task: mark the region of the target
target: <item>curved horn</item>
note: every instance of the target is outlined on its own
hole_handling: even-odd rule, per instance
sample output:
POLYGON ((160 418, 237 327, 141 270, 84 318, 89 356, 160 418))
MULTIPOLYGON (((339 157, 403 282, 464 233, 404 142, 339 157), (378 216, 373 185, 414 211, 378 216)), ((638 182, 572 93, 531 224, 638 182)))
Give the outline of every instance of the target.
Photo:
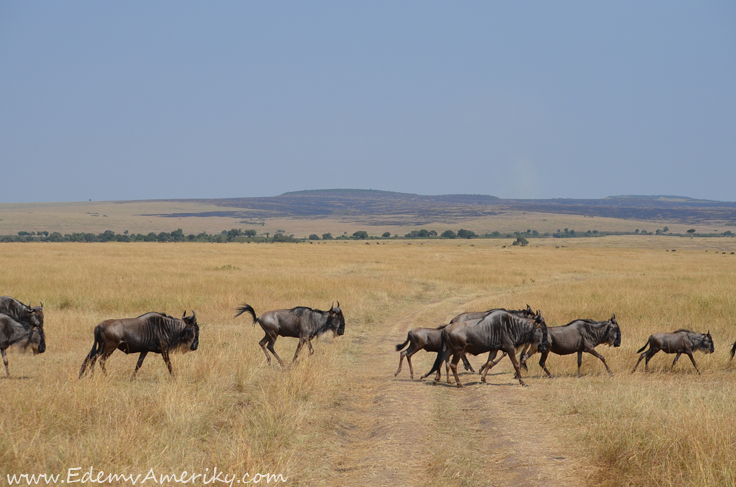
POLYGON ((340 308, 340 304, 338 299, 337 303, 337 307, 340 308))
POLYGON ((331 311, 334 309, 334 300, 331 304, 330 312, 331 311))
POLYGON ((41 306, 40 307, 42 311, 43 308, 43 304, 41 301, 41 306))
POLYGON ((186 316, 186 311, 185 309, 182 316, 182 321, 186 316))
POLYGON ((615 320, 615 313, 613 313, 611 320, 615 320))
POLYGON ((196 319, 196 314, 194 310, 190 310, 192 311, 192 318, 195 319, 196 319))

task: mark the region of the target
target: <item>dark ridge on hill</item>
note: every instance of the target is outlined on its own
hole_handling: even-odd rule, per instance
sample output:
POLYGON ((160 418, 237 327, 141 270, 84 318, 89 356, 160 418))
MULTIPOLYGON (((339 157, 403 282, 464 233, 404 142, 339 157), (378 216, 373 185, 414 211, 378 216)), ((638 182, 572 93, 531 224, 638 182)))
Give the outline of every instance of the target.
POLYGON ((157 216, 184 217, 200 216, 205 217, 218 216, 240 218, 273 218, 277 217, 306 218, 334 217, 359 218, 369 223, 373 221, 383 224, 423 224, 441 220, 458 220, 483 217, 510 211, 521 211, 606 217, 641 220, 664 220, 695 224, 710 221, 736 223, 736 203, 705 200, 676 196, 642 196, 638 195, 614 196, 601 199, 504 199, 487 195, 422 195, 374 190, 344 189, 329 190, 313 190, 290 192, 271 197, 233 198, 196 200, 201 203, 222 207, 223 211, 163 214, 157 216))

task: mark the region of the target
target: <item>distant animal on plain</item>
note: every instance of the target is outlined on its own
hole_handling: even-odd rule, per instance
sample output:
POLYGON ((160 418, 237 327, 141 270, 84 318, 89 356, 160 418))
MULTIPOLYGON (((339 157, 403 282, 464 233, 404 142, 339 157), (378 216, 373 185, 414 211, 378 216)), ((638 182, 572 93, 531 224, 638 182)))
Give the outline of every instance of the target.
POLYGON ((99 356, 101 368, 106 375, 105 362, 117 348, 127 354, 134 353, 140 354, 131 379, 135 377, 145 358, 149 352, 161 354, 172 377, 173 370, 169 357, 170 353, 178 351, 184 353, 197 350, 199 342, 199 328, 196 317, 196 313, 192 310, 192 316, 186 317, 186 310, 180 320, 162 313, 152 312, 146 313, 135 318, 113 319, 103 321, 94 328, 94 345, 81 366, 79 379, 85 374, 87 367, 93 372, 95 363, 99 356))
POLYGON ((42 327, 44 323, 43 304, 41 302, 41 306, 33 307, 30 304, 26 305, 16 299, 9 296, 2 296, 0 299, 0 313, 10 316, 21 322, 32 324, 33 326, 42 327))
POLYGON ((0 314, 0 353, 2 357, 7 377, 10 377, 8 362, 6 351, 11 345, 19 346, 25 349, 30 348, 34 354, 44 353, 46 348, 45 337, 43 327, 34 324, 19 321, 12 317, 5 314, 0 314))
POLYGON ((656 333, 650 336, 645 345, 636 352, 641 354, 634 368, 631 373, 634 373, 642 359, 645 359, 645 372, 648 372, 648 362, 654 355, 660 351, 670 354, 677 353, 670 370, 672 370, 683 352, 689 357, 699 375, 700 371, 693 357, 693 352, 701 350, 707 353, 714 353, 714 347, 713 341, 709 331, 705 334, 693 332, 686 329, 681 329, 671 333, 656 333), (648 345, 648 350, 644 351, 648 345))
POLYGON ((271 361, 269 350, 281 365, 285 365, 274 349, 274 344, 278 336, 294 337, 299 339, 292 363, 296 361, 300 350, 305 343, 308 345, 310 357, 314 352, 311 341, 313 338, 331 330, 334 336, 340 336, 344 334, 345 328, 345 320, 338 300, 336 308, 333 304, 327 312, 307 307, 297 307, 290 309, 284 309, 268 311, 257 317, 254 309, 247 303, 238 308, 235 317, 247 312, 253 316, 253 324, 258 323, 266 334, 259 343, 266 356, 269 365, 271 361))
MULTIPOLYGON (((575 320, 563 326, 553 327, 547 327, 547 332, 549 336, 549 348, 546 352, 542 352, 539 364, 548 376, 553 376, 546 367, 546 361, 550 352, 559 355, 568 355, 574 353, 578 354, 577 367, 578 377, 582 377, 581 370, 583 353, 588 353, 600 359, 603 363, 608 373, 613 375, 604 358, 595 349, 598 345, 605 344, 615 347, 619 347, 621 343, 621 333, 614 313, 608 321, 596 321, 588 319, 575 320)), ((536 351, 532 345, 528 353, 523 353, 520 362, 525 366, 527 361, 536 351)))

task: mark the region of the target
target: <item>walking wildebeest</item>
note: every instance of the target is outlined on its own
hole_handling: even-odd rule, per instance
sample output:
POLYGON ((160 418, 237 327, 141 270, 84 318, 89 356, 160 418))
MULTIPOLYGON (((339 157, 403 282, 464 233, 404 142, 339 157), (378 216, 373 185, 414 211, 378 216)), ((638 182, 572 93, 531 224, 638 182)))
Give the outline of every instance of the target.
MULTIPOLYGON (((413 380, 413 368, 411 362, 411 357, 417 352, 422 349, 428 352, 439 352, 441 344, 441 332, 447 325, 443 325, 436 328, 416 328, 409 331, 405 342, 396 346, 396 351, 400 351, 403 348, 411 341, 411 345, 401 353, 399 366, 395 376, 401 372, 403 358, 406 357, 410 370, 410 375, 413 380)), ((450 321, 450 324, 460 321, 472 321, 477 322, 486 315, 495 311, 503 310, 522 317, 532 318, 536 315, 527 304, 527 309, 517 310, 507 310, 502 308, 498 308, 480 312, 467 312, 459 314, 450 321)), ((465 368, 475 374, 475 372, 464 353, 461 357, 465 368)), ((491 351, 489 355, 489 361, 496 357, 496 351, 491 351)), ((449 379, 449 363, 446 362, 446 371, 449 379)), ((505 351, 502 356, 496 363, 506 356, 505 351)))
POLYGON ((42 326, 38 326, 32 323, 27 323, 19 321, 12 317, 5 314, 0 314, 0 353, 2 357, 6 372, 6 376, 10 377, 6 352, 7 348, 13 345, 21 346, 23 349, 31 348, 34 354, 44 353, 46 347, 45 342, 45 335, 42 326))
POLYGON ((706 353, 713 353, 715 348, 709 330, 707 334, 703 334, 684 329, 681 329, 671 333, 657 333, 650 336, 646 344, 636 352, 641 354, 632 372, 634 373, 642 359, 646 357, 645 364, 645 372, 648 372, 648 362, 660 350, 669 354, 676 353, 676 356, 670 369, 671 371, 677 362, 681 354, 687 354, 699 375, 699 370, 692 354, 695 351, 702 350, 706 353), (644 351, 648 345, 648 350, 644 351))
POLYGON ((309 355, 315 353, 310 340, 332 329, 333 336, 344 334, 345 320, 338 300, 336 308, 333 304, 327 312, 306 307, 297 307, 290 309, 284 309, 268 311, 257 317, 253 308, 249 304, 244 304, 237 309, 236 317, 246 312, 250 313, 253 318, 253 324, 259 323, 265 333, 265 337, 258 342, 266 356, 269 365, 271 361, 269 350, 283 367, 283 362, 274 349, 274 344, 278 336, 299 338, 299 341, 292 362, 296 361, 300 350, 305 343, 309 346, 309 355))
MULTIPOLYGON (((577 352, 578 377, 583 376, 580 372, 583 352, 593 355, 601 360, 609 374, 613 375, 604 358, 594 348, 601 344, 606 344, 610 346, 619 347, 621 343, 621 333, 614 313, 608 321, 597 321, 586 319, 575 320, 563 326, 547 328, 549 343, 549 348, 546 352, 542 352, 539 364, 549 377, 553 377, 546 367, 546 361, 550 352, 559 355, 568 355, 577 352)), ((529 352, 523 353, 520 361, 524 364, 536 351, 532 345, 529 352)))
MULTIPOLYGON (((475 355, 494 350, 501 350, 507 353, 513 364, 520 384, 525 385, 520 373, 519 366, 515 356, 516 349, 530 343, 538 342, 537 346, 540 351, 547 351, 548 344, 545 321, 540 312, 532 319, 520 317, 505 311, 496 311, 487 315, 475 324, 471 322, 457 322, 446 327, 442 332, 442 346, 432 369, 422 379, 434 372, 438 371, 443 360, 448 360, 450 355, 454 356, 450 365, 458 387, 463 387, 457 373, 457 364, 462 353, 469 353, 475 355), (535 331, 541 328, 541 333, 535 331)), ((439 375, 435 382, 439 380, 439 375)))
MULTIPOLYGON (((396 351, 400 351, 409 343, 409 347, 400 353, 400 361, 398 369, 395 374, 395 378, 400 373, 404 357, 406 357, 410 370, 410 376, 413 380, 413 369, 411 361, 411 357, 418 351, 423 350, 430 352, 439 352, 442 340, 441 331, 449 325, 442 325, 437 328, 427 328, 421 327, 412 329, 408 332, 406 342, 396 345, 396 351)), ((464 353, 461 358, 464 364, 465 370, 469 370, 474 373, 475 372, 464 353)), ((447 374, 449 374, 449 365, 446 361, 447 374)))
POLYGON ((131 379, 135 377, 146 356, 150 352, 161 354, 171 375, 173 376, 172 366, 169 357, 170 353, 180 351, 184 353, 197 350, 199 342, 199 328, 194 310, 191 316, 187 317, 185 312, 180 320, 162 313, 150 312, 134 318, 106 320, 97 325, 94 330, 94 342, 93 347, 81 366, 79 378, 83 376, 88 365, 92 372, 98 356, 100 359, 100 366, 106 376, 105 362, 117 348, 127 354, 134 353, 140 354, 131 379))
POLYGON ((43 304, 39 307, 33 307, 29 305, 26 305, 16 299, 9 296, 2 296, 0 299, 0 313, 12 317, 18 321, 32 324, 35 326, 42 327, 44 318, 43 311, 43 304))

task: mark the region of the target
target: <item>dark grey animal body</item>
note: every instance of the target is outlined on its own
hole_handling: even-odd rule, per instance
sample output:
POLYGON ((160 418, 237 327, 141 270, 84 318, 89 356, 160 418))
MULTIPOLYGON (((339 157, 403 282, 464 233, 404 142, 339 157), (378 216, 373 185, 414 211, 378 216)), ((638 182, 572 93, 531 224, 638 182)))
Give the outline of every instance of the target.
POLYGON ((452 361, 450 365, 458 387, 462 387, 457 372, 457 365, 463 352, 477 355, 485 352, 501 350, 506 352, 512 361, 520 384, 525 385, 523 381, 515 355, 516 349, 530 343, 536 343, 539 350, 544 351, 548 346, 545 322, 539 311, 534 319, 529 319, 516 316, 506 311, 496 311, 487 315, 477 323, 465 322, 457 322, 446 327, 442 332, 443 340, 441 350, 432 369, 423 378, 439 370, 441 363, 452 355, 452 361), (541 333, 535 333, 536 329, 541 329, 541 333))
POLYGON ((12 317, 5 314, 0 314, 0 353, 2 357, 6 372, 6 377, 10 376, 6 351, 7 348, 14 345, 19 346, 25 349, 31 348, 34 354, 44 353, 46 347, 43 327, 32 324, 19 321, 12 317))
MULTIPOLYGON (((416 328, 409 331, 405 342, 396 346, 396 351, 400 351, 410 342, 410 346, 400 354, 400 362, 395 377, 400 373, 402 366, 403 359, 405 356, 410 368, 410 375, 413 380, 413 368, 411 362, 411 357, 420 350, 439 353, 442 341, 441 332, 447 325, 441 325, 440 327, 434 328, 416 328)), ((507 310, 503 308, 498 308, 480 312, 467 312, 459 314, 450 321, 450 324, 460 321, 478 322, 486 315, 495 311, 503 310, 522 317, 532 318, 536 315, 527 304, 527 309, 517 310, 507 310)), ((475 373, 465 354, 462 354, 461 358, 465 369, 475 373)), ((492 362, 498 352, 490 351, 487 363, 492 362)), ((445 361, 446 367, 449 382, 449 363, 445 361)), ((500 362, 506 355, 505 351, 502 356, 494 364, 500 362)))
POLYGON ((38 327, 42 327, 44 318, 43 311, 43 305, 34 307, 24 304, 18 300, 9 296, 2 296, 0 299, 0 313, 10 316, 18 321, 28 323, 38 327))
POLYGON ((247 303, 238 308, 235 317, 247 312, 253 316, 253 324, 258 323, 266 334, 259 343, 266 356, 268 364, 272 361, 268 352, 269 350, 283 367, 283 362, 274 350, 274 344, 278 336, 299 338, 299 342, 292 362, 296 361, 300 350, 305 343, 309 346, 309 356, 314 353, 311 342, 313 338, 331 330, 334 336, 344 335, 345 325, 345 320, 338 300, 336 308, 333 304, 327 312, 306 307, 297 307, 290 309, 283 309, 264 312, 259 318, 253 308, 247 303))
MULTIPOLYGON (((395 378, 401 371, 402 363, 405 356, 410 369, 410 376, 413 380, 413 369, 411 361, 411 357, 418 351, 423 350, 430 352, 439 352, 442 344, 442 330, 449 325, 443 325, 437 328, 427 328, 421 327, 413 329, 408 332, 406 342, 396 345, 396 351, 400 351, 408 344, 410 344, 408 348, 401 352, 399 367, 395 374, 395 378)), ((464 353, 461 358, 464 364, 465 370, 469 370, 474 373, 475 372, 464 353)), ((449 377, 449 363, 446 362, 446 372, 449 377)), ((470 321, 480 321, 478 319, 470 321)))
POLYGON ((706 353, 713 353, 715 348, 709 330, 707 334, 703 334, 684 329, 681 329, 671 333, 657 333, 650 336, 646 344, 636 352, 641 354, 632 372, 633 374, 643 358, 645 360, 645 371, 648 371, 648 362, 654 355, 660 351, 667 353, 676 353, 676 356, 670 369, 671 371, 677 362, 681 354, 687 354, 699 375, 700 373, 692 353, 698 350, 702 350, 706 353), (648 345, 648 350, 644 351, 648 345))
POLYGON ((100 367, 106 375, 105 362, 117 348, 127 354, 134 353, 140 354, 131 379, 135 377, 146 356, 150 352, 161 354, 171 375, 173 371, 169 356, 172 352, 180 351, 184 353, 197 350, 199 342, 199 329, 194 311, 188 318, 185 311, 181 319, 177 319, 162 313, 150 312, 134 318, 106 320, 97 325, 94 330, 94 342, 93 347, 81 366, 79 377, 84 375, 88 366, 93 370, 96 360, 100 357, 100 367))
MULTIPOLYGON (((619 347, 621 343, 621 332, 614 313, 609 321, 597 321, 586 319, 575 320, 563 326, 547 328, 548 338, 550 346, 548 351, 542 353, 539 364, 548 376, 552 376, 546 366, 546 361, 550 352, 559 355, 566 355, 577 353, 578 376, 581 377, 582 354, 588 353, 600 359, 603 363, 608 373, 612 375, 611 371, 602 355, 595 350, 598 345, 605 344, 610 346, 619 347)), ((535 353, 534 347, 530 347, 530 351, 522 354, 521 361, 524 366, 529 358, 535 353)))

